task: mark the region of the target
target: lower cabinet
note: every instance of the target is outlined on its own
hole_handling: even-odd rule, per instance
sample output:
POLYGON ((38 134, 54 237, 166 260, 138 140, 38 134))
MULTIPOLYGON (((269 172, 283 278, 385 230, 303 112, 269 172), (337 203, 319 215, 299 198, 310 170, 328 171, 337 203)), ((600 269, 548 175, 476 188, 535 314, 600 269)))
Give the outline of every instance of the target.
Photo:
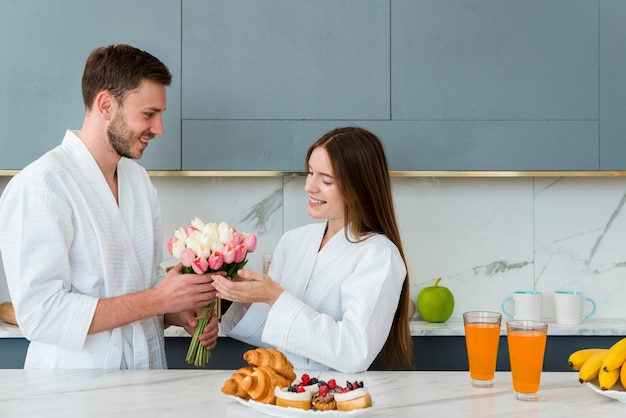
MULTIPOLYGON (((460 371, 469 370, 467 359, 464 336, 420 336, 413 339, 416 370, 431 371, 460 371)), ((595 347, 609 347, 621 338, 621 336, 549 336, 547 342, 544 363, 544 371, 558 372, 571 371, 567 363, 568 357, 572 352, 582 348, 595 347)), ((237 369, 248 365, 243 358, 244 351, 255 347, 226 337, 221 337, 205 369, 237 369)), ((167 338, 166 343, 169 368, 196 368, 184 362, 190 338, 167 338)), ((500 340, 497 364, 497 371, 510 371, 507 340, 505 336, 501 336, 500 340)), ((386 370, 380 355, 371 366, 369 370, 386 370)))
MULTIPOLYGON (((464 340, 464 336, 421 336, 413 338, 415 362, 417 370, 430 371, 461 371, 468 370, 468 366, 464 340)), ((567 360, 570 353, 581 348, 600 347, 609 347, 624 336, 548 336, 544 364, 544 371, 558 372, 572 370, 568 367, 567 360)), ((255 347, 227 337, 220 337, 217 346, 212 352, 211 358, 204 368, 234 370, 247 365, 242 354, 255 347)), ((8 369, 23 368, 28 342, 25 338, 0 338, 0 368, 8 369)), ((166 352, 169 369, 192 369, 197 367, 186 363, 185 358, 191 338, 183 337, 166 337, 166 352)), ((497 371, 506 371, 510 370, 506 337, 501 336, 497 364, 497 371)), ((379 355, 370 368, 372 370, 384 370, 384 364, 379 355)))

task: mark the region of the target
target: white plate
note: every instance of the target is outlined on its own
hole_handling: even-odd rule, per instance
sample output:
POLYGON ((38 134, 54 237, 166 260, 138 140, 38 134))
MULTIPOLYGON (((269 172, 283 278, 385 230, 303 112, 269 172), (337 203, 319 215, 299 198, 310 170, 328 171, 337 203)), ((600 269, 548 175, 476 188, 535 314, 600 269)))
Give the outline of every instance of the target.
POLYGON ((599 394, 619 401, 626 404, 626 390, 619 383, 615 385, 616 390, 610 389, 612 390, 601 390, 597 380, 586 383, 590 388, 599 394))
POLYGON ((266 415, 276 417, 288 418, 295 417, 316 417, 331 418, 335 417, 340 418, 357 416, 372 410, 371 407, 358 409, 350 411, 337 411, 339 410, 321 411, 307 410, 295 408, 278 406, 270 404, 265 404, 250 400, 246 400, 238 397, 230 396, 230 397, 235 398, 238 402, 266 415))

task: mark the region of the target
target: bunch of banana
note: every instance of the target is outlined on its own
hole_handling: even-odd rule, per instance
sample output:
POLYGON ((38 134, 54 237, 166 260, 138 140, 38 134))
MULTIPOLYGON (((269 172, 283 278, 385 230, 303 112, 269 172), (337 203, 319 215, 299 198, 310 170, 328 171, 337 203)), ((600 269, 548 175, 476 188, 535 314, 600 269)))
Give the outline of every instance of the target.
POLYGON ((570 355, 568 359, 568 363, 569 367, 576 371, 579 371, 584 363, 591 357, 596 354, 601 353, 608 353, 608 349, 604 348, 589 348, 576 351, 570 355))
POLYGON ((609 348, 590 348, 578 350, 570 355, 568 359, 568 363, 571 368, 579 372, 579 383, 586 383, 597 378, 601 389, 606 390, 611 389, 619 380, 625 388, 626 386, 626 367, 621 367, 626 361, 626 338, 623 338, 609 348))
POLYGON ((579 382, 582 384, 593 380, 599 377, 599 373, 603 363, 610 349, 602 348, 592 348, 588 349, 579 350, 571 354, 568 360, 569 367, 579 371, 579 382))

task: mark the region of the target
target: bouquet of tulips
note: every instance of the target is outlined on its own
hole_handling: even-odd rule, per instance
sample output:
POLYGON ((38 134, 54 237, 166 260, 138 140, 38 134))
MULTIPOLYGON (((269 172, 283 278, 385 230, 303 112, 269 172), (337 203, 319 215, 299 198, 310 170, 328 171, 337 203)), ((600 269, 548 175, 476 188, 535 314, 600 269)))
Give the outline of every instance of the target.
MULTIPOLYGON (((239 233, 225 222, 217 223, 205 223, 197 217, 191 221, 191 226, 178 228, 168 242, 168 250, 174 257, 179 259, 183 266, 183 273, 191 273, 202 274, 208 272, 225 271, 230 279, 234 278, 238 270, 242 269, 247 262, 247 253, 252 252, 256 249, 257 241, 256 235, 251 233, 239 233)), ((215 311, 216 302, 213 301, 198 313, 198 323, 191 341, 186 358, 187 363, 200 367, 206 364, 210 356, 210 352, 198 342, 198 337, 203 331, 215 311)))

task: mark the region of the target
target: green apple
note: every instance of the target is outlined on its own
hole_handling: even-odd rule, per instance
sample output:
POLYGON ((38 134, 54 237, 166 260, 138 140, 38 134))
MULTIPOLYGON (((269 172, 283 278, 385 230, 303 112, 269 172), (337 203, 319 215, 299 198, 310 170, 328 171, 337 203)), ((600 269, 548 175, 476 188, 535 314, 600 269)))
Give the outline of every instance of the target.
POLYGON ((417 298, 417 308, 420 315, 426 322, 442 323, 449 319, 452 314, 454 307, 454 299, 453 295, 449 289, 438 285, 441 280, 440 276, 435 282, 434 286, 422 288, 417 298))

